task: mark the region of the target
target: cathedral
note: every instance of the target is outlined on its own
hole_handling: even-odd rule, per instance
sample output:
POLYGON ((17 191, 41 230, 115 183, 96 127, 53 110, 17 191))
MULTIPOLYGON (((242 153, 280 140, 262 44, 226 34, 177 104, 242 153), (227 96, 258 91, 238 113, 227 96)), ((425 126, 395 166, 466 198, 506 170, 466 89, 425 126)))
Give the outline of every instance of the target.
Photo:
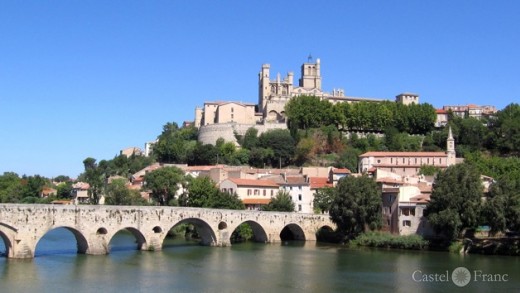
MULTIPOLYGON (((196 107, 194 124, 199 130, 199 139, 204 143, 214 143, 220 134, 224 139, 234 141, 234 136, 230 135, 229 131, 241 134, 250 127, 255 127, 261 132, 275 128, 286 128, 285 105, 292 97, 303 95, 310 95, 318 97, 323 100, 327 100, 334 104, 339 103, 351 103, 363 101, 370 102, 382 102, 388 99, 378 99, 346 96, 343 89, 333 89, 331 93, 323 91, 322 87, 321 66, 320 59, 313 60, 310 55, 307 62, 301 65, 301 76, 296 86, 294 82, 294 73, 290 72, 282 79, 280 73, 277 74, 275 79, 271 79, 269 63, 262 65, 258 81, 258 104, 226 101, 205 102, 203 108, 196 107)), ((419 95, 410 93, 403 93, 396 96, 395 101, 404 104, 419 103, 419 95)))

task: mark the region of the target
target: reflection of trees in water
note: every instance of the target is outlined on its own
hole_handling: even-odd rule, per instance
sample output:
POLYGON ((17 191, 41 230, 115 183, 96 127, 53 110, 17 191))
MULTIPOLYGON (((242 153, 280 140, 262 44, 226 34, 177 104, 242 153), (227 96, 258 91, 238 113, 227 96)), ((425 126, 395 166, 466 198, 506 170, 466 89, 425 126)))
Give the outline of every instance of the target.
POLYGON ((240 225, 233 231, 233 232, 230 239, 232 244, 233 243, 238 243, 245 242, 249 240, 253 239, 254 235, 253 230, 249 224, 248 223, 244 223, 240 225))
POLYGON ((181 223, 171 228, 168 232, 166 237, 170 239, 183 239, 189 241, 195 241, 200 242, 201 238, 198 231, 196 226, 190 223, 181 223))

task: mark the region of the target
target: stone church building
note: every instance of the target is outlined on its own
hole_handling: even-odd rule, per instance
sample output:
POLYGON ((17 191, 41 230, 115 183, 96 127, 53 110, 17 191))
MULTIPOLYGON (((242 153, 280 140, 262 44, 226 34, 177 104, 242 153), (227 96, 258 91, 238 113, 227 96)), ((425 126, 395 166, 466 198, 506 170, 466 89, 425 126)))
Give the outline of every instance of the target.
MULTIPOLYGON (((258 81, 258 104, 227 101, 205 102, 203 108, 196 107, 194 124, 199 130, 199 142, 214 144, 220 136, 227 141, 236 141, 233 133, 244 134, 250 126, 257 128, 260 133, 270 129, 286 129, 285 105, 291 98, 301 95, 312 95, 334 103, 350 103, 362 101, 373 102, 381 102, 388 99, 378 99, 346 96, 343 89, 333 89, 331 93, 323 91, 322 87, 321 64, 320 59, 313 60, 309 55, 308 62, 301 64, 301 76, 296 87, 294 83, 294 73, 290 72, 282 79, 278 72, 275 79, 271 79, 269 63, 262 65, 258 81)), ((395 101, 405 104, 419 103, 419 96, 411 93, 405 93, 397 95, 395 101)))

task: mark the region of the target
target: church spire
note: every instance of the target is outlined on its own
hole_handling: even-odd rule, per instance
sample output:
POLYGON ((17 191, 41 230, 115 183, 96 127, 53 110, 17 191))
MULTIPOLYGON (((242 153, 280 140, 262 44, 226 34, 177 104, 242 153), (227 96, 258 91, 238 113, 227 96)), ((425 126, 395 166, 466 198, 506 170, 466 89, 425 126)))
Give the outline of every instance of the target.
POLYGON ((447 166, 455 165, 456 161, 455 141, 456 140, 454 140, 451 127, 452 126, 449 126, 449 129, 447 141, 447 166))

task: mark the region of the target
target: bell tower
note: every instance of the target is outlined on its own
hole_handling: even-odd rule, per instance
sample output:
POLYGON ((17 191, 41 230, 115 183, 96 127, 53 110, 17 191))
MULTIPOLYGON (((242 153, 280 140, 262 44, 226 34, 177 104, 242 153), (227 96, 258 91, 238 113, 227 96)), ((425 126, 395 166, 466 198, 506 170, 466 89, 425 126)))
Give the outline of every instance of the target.
POLYGON ((456 161, 455 142, 454 138, 453 138, 451 126, 450 125, 447 141, 447 166, 455 165, 456 161))
POLYGON ((307 63, 304 63, 301 67, 301 77, 299 81, 299 86, 306 89, 317 89, 321 91, 321 78, 320 63, 320 59, 316 59, 316 63, 312 63, 312 56, 309 55, 307 63))
POLYGON ((269 96, 271 95, 270 78, 270 65, 268 64, 263 64, 261 70, 259 74, 259 84, 258 111, 263 113, 269 96))

